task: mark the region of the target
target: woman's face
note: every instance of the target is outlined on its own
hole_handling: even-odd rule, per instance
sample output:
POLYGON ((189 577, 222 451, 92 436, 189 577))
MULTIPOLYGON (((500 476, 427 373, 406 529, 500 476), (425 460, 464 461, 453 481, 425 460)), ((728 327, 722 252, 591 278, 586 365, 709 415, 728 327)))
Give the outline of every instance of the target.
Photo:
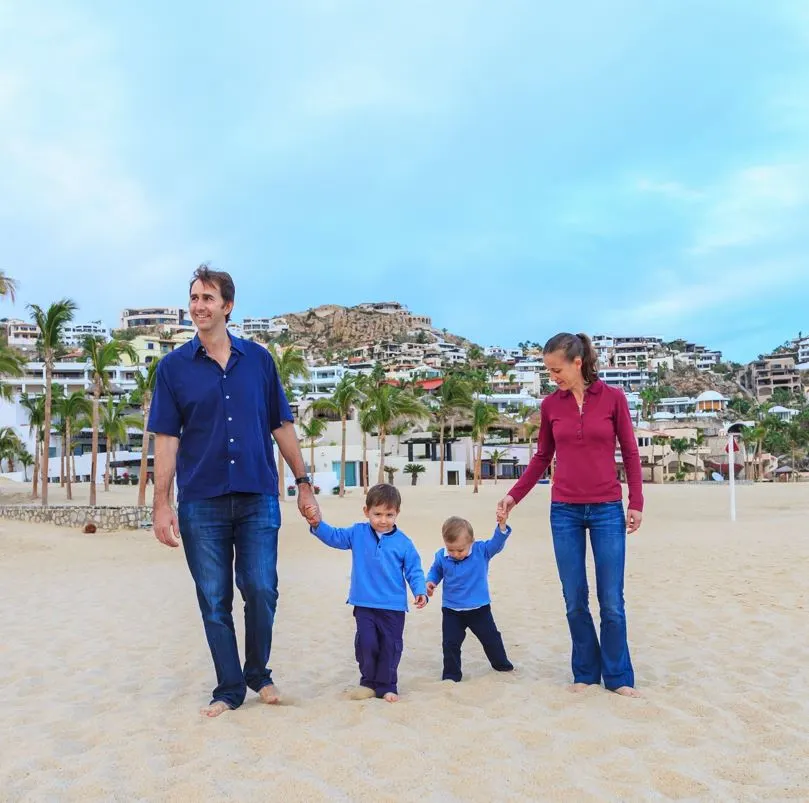
POLYGON ((576 357, 572 360, 568 360, 563 351, 556 351, 551 353, 547 353, 543 355, 544 363, 548 370, 552 381, 556 383, 561 390, 570 390, 574 387, 581 384, 582 380, 582 357, 576 357))

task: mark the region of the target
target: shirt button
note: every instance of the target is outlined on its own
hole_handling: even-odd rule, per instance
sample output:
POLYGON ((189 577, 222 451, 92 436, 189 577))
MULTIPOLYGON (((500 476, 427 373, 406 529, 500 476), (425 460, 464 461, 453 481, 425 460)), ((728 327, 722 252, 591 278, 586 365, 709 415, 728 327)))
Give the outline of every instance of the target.
POLYGON ((223 378, 227 378, 227 374, 223 374, 223 378))
POLYGON ((230 438, 230 442, 233 443, 234 441, 234 439, 232 438, 230 438))
POLYGON ((228 421, 232 421, 232 417, 228 417, 228 421))
POLYGON ((226 400, 229 400, 230 397, 231 396, 227 395, 225 396, 226 400))
POLYGON ((230 463, 233 464, 235 464, 235 460, 231 459, 230 463))

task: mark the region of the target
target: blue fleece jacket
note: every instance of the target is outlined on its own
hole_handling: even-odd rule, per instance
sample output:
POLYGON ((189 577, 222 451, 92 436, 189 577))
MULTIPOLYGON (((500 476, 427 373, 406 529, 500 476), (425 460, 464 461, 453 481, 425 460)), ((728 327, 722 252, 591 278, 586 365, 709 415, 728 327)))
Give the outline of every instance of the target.
POLYGON ((378 535, 368 522, 361 522, 347 528, 338 528, 322 522, 310 531, 326 545, 339 549, 352 550, 352 566, 350 590, 347 603, 357 606, 398 611, 408 611, 405 579, 410 587, 414 596, 426 595, 425 579, 420 557, 412 541, 397 528, 388 534, 378 535))
POLYGON ((506 540, 511 533, 509 526, 504 533, 497 527, 492 538, 487 541, 474 541, 467 557, 460 560, 450 557, 445 549, 440 549, 436 553, 434 562, 427 576, 427 581, 438 584, 444 579, 442 606, 454 610, 475 609, 491 603, 488 582, 489 561, 504 548, 506 540))

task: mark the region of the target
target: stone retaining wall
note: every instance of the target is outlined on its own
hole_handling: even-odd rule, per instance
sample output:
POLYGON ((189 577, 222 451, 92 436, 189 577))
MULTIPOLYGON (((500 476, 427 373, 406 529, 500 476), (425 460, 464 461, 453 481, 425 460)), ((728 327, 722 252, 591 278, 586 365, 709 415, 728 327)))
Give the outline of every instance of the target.
POLYGON ((55 525, 81 528, 88 522, 94 523, 98 529, 107 530, 137 529, 151 526, 151 508, 134 506, 84 506, 62 505, 44 507, 33 504, 31 505, 10 505, 0 506, 0 517, 35 523, 51 523, 55 525))

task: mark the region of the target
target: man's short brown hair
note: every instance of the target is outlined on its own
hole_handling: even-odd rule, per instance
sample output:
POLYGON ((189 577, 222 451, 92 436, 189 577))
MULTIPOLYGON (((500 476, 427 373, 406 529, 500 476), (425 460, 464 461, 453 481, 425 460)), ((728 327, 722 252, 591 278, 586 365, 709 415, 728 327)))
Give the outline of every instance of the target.
POLYGON ((392 485, 385 483, 380 483, 370 488, 367 494, 365 504, 367 508, 380 507, 394 509, 398 512, 401 506, 401 496, 399 490, 392 485))
POLYGON ((445 543, 449 544, 453 544, 463 535, 468 534, 473 541, 474 539, 474 533, 472 525, 468 520, 456 516, 452 516, 445 521, 442 527, 442 536, 445 543))
MULTIPOLYGON (((202 263, 195 271, 191 279, 189 287, 189 296, 196 281, 201 281, 203 285, 212 286, 217 288, 225 303, 235 303, 235 285, 232 278, 229 273, 222 271, 216 271, 211 269, 207 264, 202 263)), ((226 317, 226 321, 230 321, 230 313, 226 317)))

